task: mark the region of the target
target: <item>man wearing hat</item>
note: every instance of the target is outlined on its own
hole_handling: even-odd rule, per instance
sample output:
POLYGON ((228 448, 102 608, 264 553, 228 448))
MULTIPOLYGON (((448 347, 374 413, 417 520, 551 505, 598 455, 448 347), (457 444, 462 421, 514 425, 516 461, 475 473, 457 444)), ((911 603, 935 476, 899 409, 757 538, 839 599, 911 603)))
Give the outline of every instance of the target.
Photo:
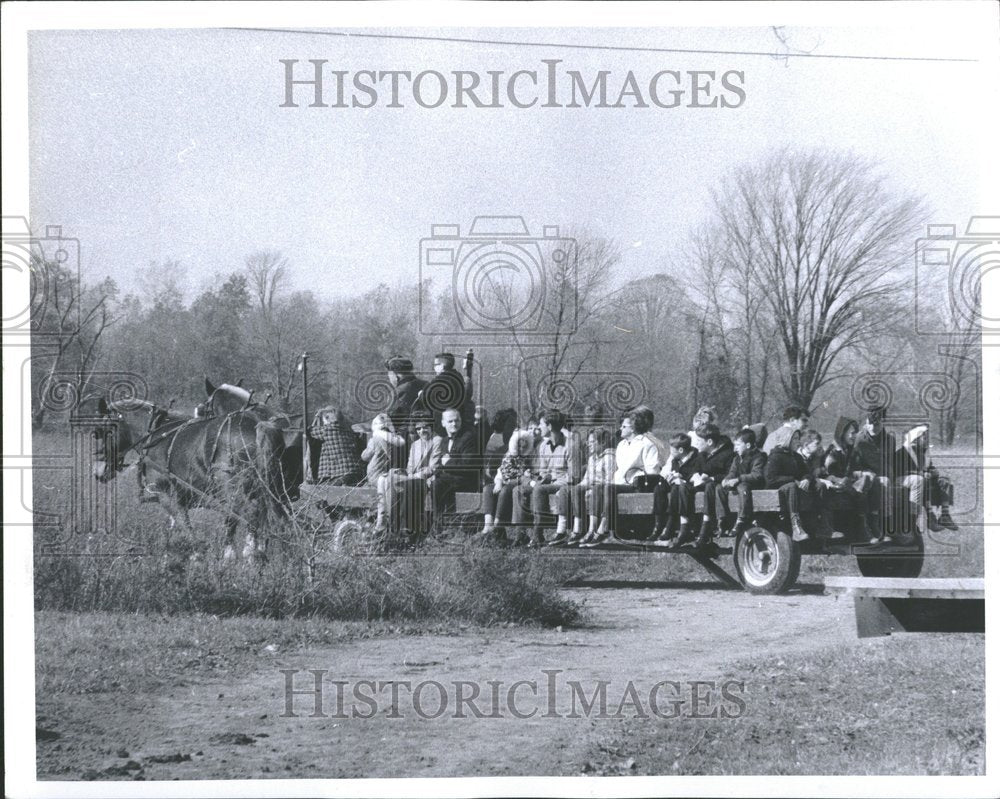
POLYGON ((932 531, 939 531, 946 528, 953 531, 959 529, 948 512, 953 501, 953 487, 949 479, 941 475, 932 463, 928 453, 929 445, 929 429, 927 425, 918 425, 907 432, 895 454, 895 469, 897 485, 908 494, 911 518, 918 518, 921 507, 925 511, 927 527, 932 531))
POLYGON ((411 416, 415 409, 414 405, 420 393, 428 384, 414 375, 412 360, 401 356, 394 356, 385 362, 388 379, 394 389, 392 401, 386 411, 397 431, 405 434, 411 432, 412 422, 411 416))

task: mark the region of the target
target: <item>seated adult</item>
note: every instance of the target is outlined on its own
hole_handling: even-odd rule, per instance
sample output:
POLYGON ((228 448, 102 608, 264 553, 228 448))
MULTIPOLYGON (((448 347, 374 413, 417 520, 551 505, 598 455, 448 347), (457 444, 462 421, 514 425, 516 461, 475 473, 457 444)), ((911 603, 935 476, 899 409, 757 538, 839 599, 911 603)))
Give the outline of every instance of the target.
POLYGON ((425 509, 427 494, 427 482, 435 473, 441 461, 442 439, 433 435, 433 417, 427 413, 413 415, 411 421, 416 437, 411 446, 405 470, 390 471, 386 503, 389 510, 390 529, 412 540, 420 537, 425 531, 425 509))
POLYGON ((393 423, 395 430, 403 436, 409 436, 414 433, 411 418, 417 403, 417 398, 428 383, 414 375, 412 360, 399 356, 394 356, 385 362, 388 380, 393 387, 393 396, 390 404, 386 411, 393 423))
POLYGON ((655 422, 654 413, 650 407, 646 405, 639 405, 633 409, 638 418, 641 418, 642 424, 646 431, 644 434, 657 448, 659 461, 661 465, 665 463, 670 454, 670 449, 669 445, 658 437, 652 432, 655 422))
POLYGON ((655 486, 653 513, 654 521, 653 540, 668 543, 674 548, 688 543, 695 537, 691 528, 691 519, 694 513, 694 490, 692 479, 703 469, 703 460, 699 451, 692 446, 690 436, 681 432, 669 440, 670 454, 660 473, 663 482, 655 486))
POLYGON ((700 426, 697 431, 699 438, 706 443, 706 447, 702 452, 702 463, 699 473, 692 478, 693 489, 703 491, 705 496, 705 509, 701 528, 693 546, 698 549, 707 546, 719 532, 719 521, 716 515, 716 504, 714 500, 717 488, 727 476, 732 465, 735 454, 732 440, 721 432, 715 424, 707 423, 700 426))
POLYGON ((802 518, 803 513, 818 513, 820 509, 818 482, 808 463, 819 449, 822 438, 816 430, 807 430, 803 433, 782 426, 773 432, 777 437, 767 457, 767 465, 764 471, 765 488, 777 489, 782 511, 789 517, 793 541, 805 541, 810 537, 802 518))
POLYGON ((867 488, 866 526, 871 544, 888 540, 893 523, 892 499, 894 460, 897 447, 894 436, 884 429, 885 408, 875 407, 866 411, 849 460, 848 469, 853 479, 861 481, 867 488))
POLYGON ((420 409, 430 411, 434 416, 436 424, 435 434, 445 436, 442 417, 446 409, 457 409, 461 417, 462 429, 467 432, 471 431, 475 420, 475 408, 473 398, 473 385, 471 379, 471 363, 467 362, 467 374, 465 378, 455 367, 455 356, 447 351, 434 355, 433 366, 435 375, 420 393, 417 405, 420 409))
POLYGON ((354 486, 359 484, 365 476, 365 469, 358 451, 356 438, 347 419, 339 408, 328 406, 317 411, 310 429, 310 435, 321 441, 317 477, 318 482, 336 485, 354 486))
POLYGON ((643 478, 659 478, 659 472, 662 467, 659 450, 648 436, 648 417, 634 409, 623 415, 620 430, 621 439, 615 451, 615 470, 612 480, 604 486, 603 513, 596 536, 588 545, 601 543, 613 536, 617 517, 617 496, 623 493, 636 492, 636 483, 643 478))
POLYGON ((477 447, 473 431, 463 429, 462 418, 458 409, 452 408, 442 412, 442 424, 446 433, 442 439, 441 460, 433 475, 429 480, 435 518, 434 525, 439 532, 442 528, 447 514, 455 509, 455 493, 460 492, 474 492, 479 488, 478 481, 480 470, 476 451, 477 447))
POLYGON ((774 446, 781 444, 787 444, 792 433, 800 432, 805 428, 810 416, 808 411, 798 406, 789 406, 783 410, 783 424, 768 436, 761 448, 765 454, 769 455, 774 446))
POLYGON ((957 526, 950 516, 950 507, 953 503, 953 487, 949 479, 938 472, 929 456, 929 429, 927 425, 918 425, 904 435, 901 446, 896 450, 895 463, 895 478, 899 487, 907 493, 910 517, 916 522, 923 509, 927 528, 934 532, 944 529, 957 530, 957 526))
MULTIPOLYGON (((549 497, 558 493, 561 487, 571 482, 571 472, 570 449, 563 431, 566 416, 559 410, 547 410, 539 415, 539 425, 542 435, 542 440, 535 453, 535 474, 526 486, 523 482, 514 489, 514 502, 513 523, 521 528, 516 544, 526 543, 530 547, 545 546, 543 527, 545 518, 551 515, 549 504, 549 497), (528 541, 524 528, 529 508, 532 515, 532 532, 528 541)), ((569 511, 564 507, 557 511, 562 520, 562 529, 557 528, 556 537, 566 537, 565 519, 569 511)))
POLYGON ((867 502, 866 494, 871 485, 870 481, 857 480, 852 477, 848 467, 859 428, 858 423, 851 418, 840 416, 836 424, 832 441, 823 454, 823 476, 827 484, 827 489, 824 494, 824 507, 834 514, 850 516, 853 522, 844 526, 850 529, 865 529, 865 521, 867 502))
POLYGON ((752 490, 763 488, 765 484, 765 469, 768 458, 757 446, 759 431, 755 431, 752 426, 744 428, 737 433, 734 442, 735 455, 731 463, 730 469, 726 476, 716 488, 714 496, 715 504, 713 514, 723 528, 730 529, 732 514, 729 509, 729 497, 734 493, 738 499, 738 509, 735 522, 731 528, 731 535, 738 536, 750 526, 750 521, 753 511, 752 490))

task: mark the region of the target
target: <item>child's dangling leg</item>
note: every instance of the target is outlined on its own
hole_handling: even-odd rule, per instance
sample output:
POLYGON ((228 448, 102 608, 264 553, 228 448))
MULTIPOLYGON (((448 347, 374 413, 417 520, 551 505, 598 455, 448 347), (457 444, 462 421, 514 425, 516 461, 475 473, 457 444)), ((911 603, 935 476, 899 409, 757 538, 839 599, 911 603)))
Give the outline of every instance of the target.
POLYGON ((386 505, 385 498, 388 482, 388 475, 380 475, 377 480, 376 520, 375 531, 385 531, 387 527, 385 516, 386 514, 386 505))

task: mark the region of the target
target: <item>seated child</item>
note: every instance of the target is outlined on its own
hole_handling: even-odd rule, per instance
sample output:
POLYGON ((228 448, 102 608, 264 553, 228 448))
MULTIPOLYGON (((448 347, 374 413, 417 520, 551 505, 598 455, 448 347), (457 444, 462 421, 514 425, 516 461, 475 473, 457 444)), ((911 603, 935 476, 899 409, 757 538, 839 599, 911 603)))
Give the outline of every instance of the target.
POLYGON ((368 443, 361 456, 362 460, 368 463, 367 472, 367 483, 377 489, 377 509, 376 530, 386 530, 386 496, 390 470, 401 468, 404 463, 406 439, 395 432, 393 424, 387 413, 381 413, 372 420, 372 433, 368 443))
MULTIPOLYGON (((565 542, 570 546, 592 541, 601 535, 601 524, 606 531, 607 520, 603 513, 603 504, 605 488, 612 480, 615 472, 615 452, 611 432, 606 428, 593 428, 588 435, 588 455, 584 475, 578 483, 561 488, 570 498, 574 518, 571 537, 565 542), (586 534, 583 533, 583 516, 589 508, 589 525, 586 534)), ((565 502, 561 502, 560 507, 566 507, 565 502)))
POLYGON ((765 483, 765 471, 767 456, 758 447, 758 442, 766 437, 766 429, 761 424, 743 428, 737 434, 734 441, 735 454, 727 475, 715 489, 713 514, 723 529, 729 529, 731 515, 728 502, 730 494, 734 493, 738 496, 739 507, 735 522, 730 531, 733 536, 738 536, 749 527, 753 512, 752 497, 752 490, 763 488, 765 483))
POLYGON ((704 464, 703 456, 691 443, 691 438, 684 432, 670 438, 670 454, 660 473, 663 482, 655 486, 653 511, 654 521, 653 541, 670 542, 671 547, 681 546, 693 539, 690 521, 694 511, 694 493, 693 478, 702 471, 704 464))
POLYGON ((513 490, 533 474, 535 443, 532 430, 515 430, 509 439, 508 450, 496 471, 493 483, 483 487, 484 527, 480 535, 484 538, 491 538, 498 533, 497 525, 510 524, 513 510, 513 490))

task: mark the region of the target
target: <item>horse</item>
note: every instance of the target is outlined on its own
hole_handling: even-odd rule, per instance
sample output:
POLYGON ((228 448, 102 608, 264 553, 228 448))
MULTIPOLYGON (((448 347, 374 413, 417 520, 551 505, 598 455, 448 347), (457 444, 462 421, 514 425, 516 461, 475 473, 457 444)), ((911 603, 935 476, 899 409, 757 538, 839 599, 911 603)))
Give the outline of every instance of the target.
MULTIPOLYGON (((169 413, 146 401, 130 400, 109 403, 104 396, 91 397, 94 441, 94 478, 107 483, 124 469, 126 454, 136 452, 139 463, 139 479, 145 490, 151 487, 172 500, 185 524, 189 524, 188 511, 194 507, 209 507, 225 513, 226 544, 225 558, 233 557, 236 530, 241 520, 248 527, 248 536, 244 556, 263 552, 256 536, 270 518, 284 514, 280 465, 284 442, 280 432, 273 426, 262 422, 251 414, 239 411, 209 418, 191 418, 169 413)), ((87 420, 85 404, 77 412, 78 420, 87 420)))
POLYGON ((252 392, 242 387, 239 383, 235 385, 224 383, 217 386, 206 375, 205 382, 207 401, 195 407, 195 413, 198 418, 210 418, 230 413, 243 412, 251 414, 261 422, 270 424, 280 431, 284 441, 284 446, 281 457, 282 496, 289 502, 299 499, 299 489, 304 479, 303 456, 303 437, 301 427, 301 414, 291 415, 275 411, 265 403, 254 401, 252 392))

